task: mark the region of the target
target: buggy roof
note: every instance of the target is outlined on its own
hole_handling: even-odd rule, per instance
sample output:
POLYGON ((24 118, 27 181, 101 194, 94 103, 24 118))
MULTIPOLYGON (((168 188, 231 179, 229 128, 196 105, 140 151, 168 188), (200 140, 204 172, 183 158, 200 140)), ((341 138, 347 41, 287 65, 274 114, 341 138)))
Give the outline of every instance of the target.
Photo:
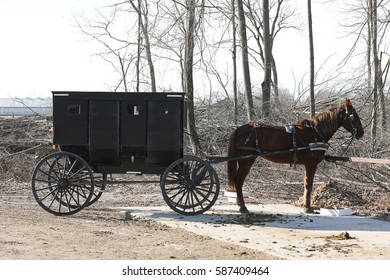
POLYGON ((80 99, 109 100, 129 100, 127 99, 135 100, 139 99, 143 100, 147 99, 148 100, 175 99, 182 99, 186 93, 180 92, 114 92, 92 91, 52 91, 53 98, 66 98, 68 97, 80 99))

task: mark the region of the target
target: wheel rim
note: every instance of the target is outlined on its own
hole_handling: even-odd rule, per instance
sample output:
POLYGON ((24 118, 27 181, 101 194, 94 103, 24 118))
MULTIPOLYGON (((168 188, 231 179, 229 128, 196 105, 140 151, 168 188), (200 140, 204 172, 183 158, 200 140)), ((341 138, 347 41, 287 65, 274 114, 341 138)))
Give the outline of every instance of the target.
POLYGON ((79 211, 89 203, 94 193, 94 182, 92 172, 87 163, 80 157, 74 154, 66 152, 56 152, 45 157, 38 163, 33 172, 32 179, 32 186, 33 194, 36 200, 41 207, 52 214, 61 215, 68 215, 73 214, 79 211))
POLYGON ((104 182, 107 178, 107 174, 100 174, 102 175, 94 176, 94 191, 90 201, 88 204, 88 206, 92 205, 93 204, 98 200, 99 200, 103 193, 107 184, 104 182))
POLYGON ((210 209, 217 199, 219 192, 219 179, 214 169, 206 162, 196 157, 190 156, 174 162, 167 169, 163 175, 161 182, 161 187, 164 199, 170 208, 178 213, 186 215, 195 215, 200 214, 210 209))

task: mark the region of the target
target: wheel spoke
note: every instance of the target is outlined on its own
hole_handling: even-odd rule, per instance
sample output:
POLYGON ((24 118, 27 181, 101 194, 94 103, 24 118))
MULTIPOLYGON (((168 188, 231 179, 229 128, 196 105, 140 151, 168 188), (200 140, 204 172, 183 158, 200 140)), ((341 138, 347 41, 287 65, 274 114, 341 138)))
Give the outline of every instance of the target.
POLYGON ((187 192, 189 191, 185 192, 185 198, 183 210, 185 211, 188 207, 187 204, 188 206, 189 196, 189 192, 187 192))
POLYGON ((179 185, 177 185, 177 186, 164 189, 168 192, 172 192, 170 191, 178 190, 183 188, 183 186, 179 185))
POLYGON ((56 194, 53 195, 51 202, 48 207, 50 210, 53 204, 56 200, 56 197, 58 197, 58 193, 60 192, 57 188, 56 192, 57 190, 56 194))
MULTIPOLYGON (((76 172, 72 172, 71 174, 70 170, 67 175, 68 180, 69 179, 73 179, 75 176, 77 179, 77 176, 83 176, 89 177, 88 174, 85 174, 83 175, 84 171, 87 171, 83 168, 78 169, 76 172)), ((75 165, 72 165, 72 169, 74 166, 75 165)))
MULTIPOLYGON (((48 189, 52 189, 54 187, 58 187, 58 184, 56 183, 52 184, 54 185, 50 185, 46 187, 39 188, 39 189, 37 188, 34 190, 39 191, 43 191, 48 189)), ((48 183, 51 181, 37 180, 35 181, 42 182, 48 182, 48 183)))
POLYGON ((181 188, 180 191, 179 191, 173 195, 168 198, 172 201, 174 201, 177 196, 181 194, 183 194, 182 196, 177 203, 178 203, 182 200, 183 196, 185 196, 186 189, 185 188, 181 188))
MULTIPOLYGON (((198 190, 197 188, 196 190, 197 194, 198 194, 203 198, 203 202, 205 200, 209 202, 210 204, 211 200, 209 199, 210 195, 211 194, 215 194, 215 192, 208 192, 207 195, 206 195, 198 190)), ((199 200, 198 201, 199 203, 199 200)))
MULTIPOLYGON (((48 172, 40 168, 39 170, 43 175, 47 175, 46 176, 54 181, 57 181, 58 180, 58 176, 53 176, 48 172)), ((55 172, 54 175, 56 175, 55 172)))
MULTIPOLYGON (((200 209, 204 209, 203 204, 199 199, 195 191, 197 190, 195 189, 196 190, 192 192, 193 196, 196 200, 196 205, 198 205, 202 208, 200 209)), ((195 205, 195 203, 192 204, 195 205)), ((194 210, 195 212, 195 209, 194 210)))
MULTIPOLYGON (((48 197, 54 197, 57 195, 55 194, 54 196, 54 192, 57 191, 58 194, 58 188, 56 188, 52 190, 40 199, 41 203, 43 201, 48 197)), ((38 191, 42 191, 42 189, 40 190, 36 190, 38 191)))
POLYGON ((65 191, 69 194, 70 197, 68 201, 69 206, 70 204, 70 200, 73 200, 76 205, 76 207, 78 207, 82 204, 80 204, 79 194, 78 196, 77 192, 75 192, 74 188, 69 188, 65 191), (74 196, 72 196, 76 193, 76 198, 77 198, 76 200, 74 196))

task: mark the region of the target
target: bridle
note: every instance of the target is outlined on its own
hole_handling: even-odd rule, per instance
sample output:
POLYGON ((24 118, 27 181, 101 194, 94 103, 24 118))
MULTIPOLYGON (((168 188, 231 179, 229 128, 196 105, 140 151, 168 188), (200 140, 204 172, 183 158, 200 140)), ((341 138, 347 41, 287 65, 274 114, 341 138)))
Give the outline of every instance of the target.
POLYGON ((351 137, 345 149, 344 148, 340 156, 343 156, 352 144, 355 139, 356 139, 356 135, 358 130, 358 127, 355 126, 355 116, 356 112, 354 108, 351 109, 351 112, 348 111, 348 108, 343 108, 345 107, 341 108, 340 112, 344 112, 345 115, 341 123, 342 125, 345 121, 349 121, 351 125, 352 128, 351 137))
POLYGON ((341 123, 342 125, 345 121, 349 121, 351 125, 352 129, 351 135, 356 136, 358 128, 355 124, 355 118, 356 110, 353 108, 350 109, 350 111, 348 111, 348 108, 343 108, 345 107, 341 108, 340 112, 344 112, 345 115, 341 123))

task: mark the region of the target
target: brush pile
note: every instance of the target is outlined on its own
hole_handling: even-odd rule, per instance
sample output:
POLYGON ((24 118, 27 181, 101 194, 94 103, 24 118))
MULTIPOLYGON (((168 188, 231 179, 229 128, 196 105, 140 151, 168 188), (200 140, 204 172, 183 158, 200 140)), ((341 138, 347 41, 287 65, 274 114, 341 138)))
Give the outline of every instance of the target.
POLYGON ((42 116, 29 116, 27 117, 4 117, 0 118, 0 180, 5 181, 24 182, 30 180, 30 176, 32 168, 37 158, 50 152, 50 148, 51 136, 49 132, 51 125, 51 121, 42 116))
MULTIPOLYGON (((390 193, 379 187, 374 187, 370 188, 358 186, 348 186, 336 181, 329 181, 316 188, 312 194, 312 206, 317 209, 322 208, 349 208, 353 209, 353 212, 362 215, 369 215, 383 219, 390 220, 390 193)), ((302 197, 296 204, 298 205, 302 204, 302 197)))

